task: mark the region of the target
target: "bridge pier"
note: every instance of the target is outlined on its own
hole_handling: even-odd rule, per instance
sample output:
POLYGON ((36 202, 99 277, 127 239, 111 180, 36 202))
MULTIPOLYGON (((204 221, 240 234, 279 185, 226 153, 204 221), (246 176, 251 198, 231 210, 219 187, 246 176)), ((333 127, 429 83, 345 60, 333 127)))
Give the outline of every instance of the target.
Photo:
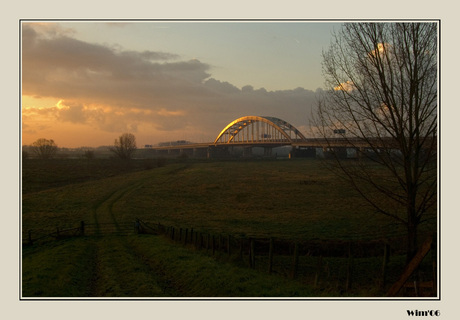
POLYGON ((272 154, 272 147, 264 147, 264 156, 267 157, 271 156, 272 154))
POLYGON ((207 158, 208 156, 208 149, 204 148, 193 148, 192 155, 195 158, 207 158))
POLYGON ((179 156, 191 157, 194 156, 194 149, 187 148, 183 148, 179 150, 180 152, 179 151, 179 156))
POLYGON ((295 158, 293 157, 301 158, 305 158, 310 157, 315 158, 317 155, 316 148, 314 147, 294 147, 291 150, 290 154, 289 152, 289 158, 295 158))
POLYGON ((156 150, 156 155, 161 156, 168 155, 169 153, 169 151, 167 150, 156 150))
POLYGON ((214 146, 210 146, 207 150, 207 157, 208 159, 219 158, 229 158, 230 156, 229 147, 225 146, 218 146, 220 147, 214 146))
POLYGON ((331 158, 336 157, 340 159, 344 159, 348 158, 347 152, 347 148, 345 147, 335 147, 331 148, 327 147, 323 147, 323 156, 326 158, 331 158))
POLYGON ((253 150, 252 146, 248 147, 244 147, 243 150, 243 157, 249 157, 253 155, 252 148, 253 150))
POLYGON ((179 156, 181 154, 182 150, 183 149, 178 148, 176 149, 168 149, 168 155, 171 156, 179 156))
POLYGON ((356 154, 356 158, 359 159, 363 159, 365 155, 366 149, 367 148, 361 147, 357 148, 355 148, 356 154))

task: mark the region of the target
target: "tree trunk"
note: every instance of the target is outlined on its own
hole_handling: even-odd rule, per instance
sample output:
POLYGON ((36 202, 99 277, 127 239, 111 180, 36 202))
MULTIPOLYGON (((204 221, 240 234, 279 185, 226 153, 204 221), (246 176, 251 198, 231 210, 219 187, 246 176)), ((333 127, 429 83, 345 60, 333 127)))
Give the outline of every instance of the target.
POLYGON ((408 235, 407 242, 407 248, 406 263, 409 263, 413 257, 414 257, 417 252, 417 227, 418 223, 416 222, 416 218, 412 216, 413 217, 409 217, 409 220, 407 226, 408 235))

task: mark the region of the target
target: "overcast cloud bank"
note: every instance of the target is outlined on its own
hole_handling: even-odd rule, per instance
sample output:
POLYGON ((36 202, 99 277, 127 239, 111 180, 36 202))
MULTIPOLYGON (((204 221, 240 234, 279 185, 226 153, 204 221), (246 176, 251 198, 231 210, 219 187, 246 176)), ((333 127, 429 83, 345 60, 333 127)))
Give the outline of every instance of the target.
POLYGON ((44 108, 23 105, 23 135, 36 133, 39 129, 30 125, 28 121, 38 116, 50 120, 49 127, 55 122, 84 125, 90 130, 108 132, 116 134, 129 131, 145 138, 150 137, 158 142, 166 138, 196 140, 200 137, 213 140, 224 126, 238 117, 249 115, 274 116, 288 121, 305 133, 311 109, 314 105, 316 92, 300 88, 290 90, 268 91, 263 88, 254 88, 249 84, 239 89, 230 83, 212 78, 212 66, 195 59, 184 61, 176 53, 147 51, 141 52, 124 50, 116 46, 89 43, 73 38, 71 31, 49 26, 22 24, 22 94, 30 97, 55 98, 60 103, 44 108))

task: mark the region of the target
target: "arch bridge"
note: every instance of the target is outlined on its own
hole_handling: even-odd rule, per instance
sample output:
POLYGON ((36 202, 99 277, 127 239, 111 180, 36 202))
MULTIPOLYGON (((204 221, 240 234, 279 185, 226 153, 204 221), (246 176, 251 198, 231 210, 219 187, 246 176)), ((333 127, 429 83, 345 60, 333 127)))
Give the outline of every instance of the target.
POLYGON ((292 125, 285 121, 275 117, 259 116, 244 116, 233 121, 222 130, 214 141, 214 145, 254 145, 288 145, 300 142, 305 142, 306 139, 302 133, 292 125))
POLYGON ((262 147, 264 156, 271 156, 273 148, 285 146, 289 145, 302 144, 306 142, 306 138, 299 130, 289 123, 279 118, 266 116, 245 116, 235 120, 230 123, 219 133, 212 146, 208 150, 208 157, 225 157, 235 152, 234 147, 240 147, 243 151, 242 156, 253 156, 253 148, 262 147))
MULTIPOLYGON (((335 149, 343 154, 342 156, 346 157, 347 149, 353 149, 358 150, 357 155, 362 154, 367 149, 371 148, 375 149, 376 146, 386 149, 398 149, 398 146, 390 136, 388 139, 376 138, 369 138, 365 140, 356 138, 339 137, 323 138, 311 138, 307 139, 297 128, 285 121, 275 117, 263 116, 245 116, 235 120, 230 123, 219 133, 214 142, 202 143, 193 143, 183 140, 160 144, 159 146, 146 146, 147 152, 153 152, 158 155, 170 155, 175 156, 183 154, 195 157, 205 157, 212 158, 227 157, 232 155, 236 149, 243 150, 243 155, 251 155, 254 147, 263 147, 265 156, 270 156, 273 148, 285 146, 293 146, 288 156, 315 156, 317 148, 322 148, 326 152, 331 149, 335 149)), ((428 138, 427 145, 433 147, 428 138)))
MULTIPOLYGON (((218 135, 214 141, 206 143, 193 143, 183 140, 163 143, 158 146, 149 146, 148 149, 152 149, 157 154, 176 156, 183 154, 194 157, 221 158, 231 157, 238 153, 244 156, 249 156, 253 154, 253 148, 263 148, 263 152, 264 156, 271 156, 273 148, 285 146, 292 146, 291 153, 297 156, 301 154, 306 155, 314 156, 314 149, 320 147, 329 146, 330 142, 324 139, 307 139, 299 130, 289 123, 279 118, 267 116, 245 116, 237 119, 228 124, 218 135)), ((341 139, 336 139, 337 147, 345 147, 347 142, 341 139)))
POLYGON ((160 144, 159 146, 149 146, 148 149, 152 149, 157 154, 174 155, 185 154, 195 157, 206 157, 211 158, 228 157, 237 150, 236 148, 243 149, 244 155, 248 155, 252 154, 252 148, 257 147, 263 148, 265 156, 270 156, 273 148, 291 145, 303 145, 308 141, 305 137, 299 130, 289 123, 279 118, 266 116, 245 116, 235 120, 230 123, 219 133, 214 142, 204 143, 193 143, 183 140, 160 144))

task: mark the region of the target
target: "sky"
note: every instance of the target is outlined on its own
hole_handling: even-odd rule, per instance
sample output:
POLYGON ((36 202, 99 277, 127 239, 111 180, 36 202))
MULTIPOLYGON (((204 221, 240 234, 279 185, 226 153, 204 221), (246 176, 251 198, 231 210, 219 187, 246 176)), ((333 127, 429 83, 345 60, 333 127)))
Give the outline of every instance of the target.
POLYGON ((136 136, 138 147, 167 141, 184 140, 195 142, 212 142, 227 124, 238 118, 249 115, 278 117, 290 123, 307 135, 309 120, 318 90, 324 89, 321 67, 322 51, 327 49, 331 40, 332 31, 340 28, 340 23, 300 21, 178 21, 23 21, 21 26, 22 72, 22 144, 29 145, 39 138, 53 139, 59 147, 94 147, 112 144, 122 133, 129 132, 136 136))

